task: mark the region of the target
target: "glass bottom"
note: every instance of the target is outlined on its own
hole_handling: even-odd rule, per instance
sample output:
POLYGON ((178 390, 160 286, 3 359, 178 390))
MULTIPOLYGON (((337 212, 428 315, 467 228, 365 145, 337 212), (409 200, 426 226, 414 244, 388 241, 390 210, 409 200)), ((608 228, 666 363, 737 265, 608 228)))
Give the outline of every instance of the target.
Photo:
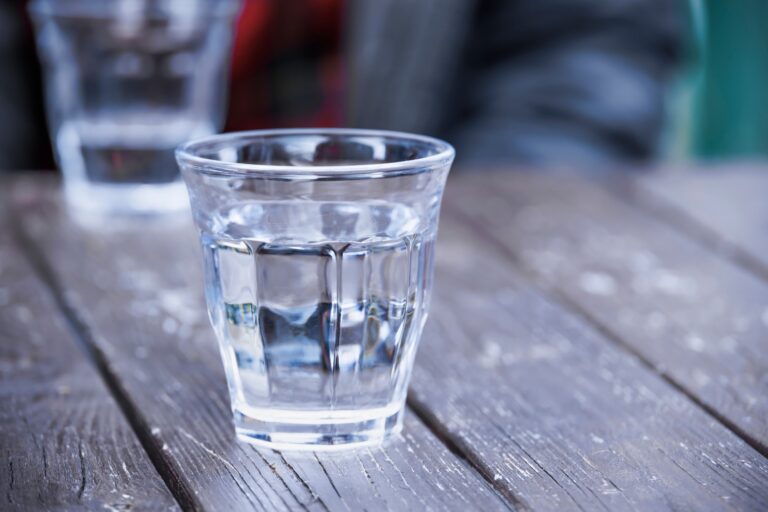
POLYGON ((65 196, 70 207, 77 212, 82 213, 110 215, 147 215, 177 212, 189 209, 189 201, 185 185, 180 179, 172 182, 163 184, 131 184, 125 183, 115 184, 91 183, 87 182, 74 184, 65 182, 65 196))
POLYGON ((236 433, 240 440, 251 444, 277 450, 338 451, 362 447, 379 446, 401 432, 404 408, 403 404, 396 404, 390 407, 364 410, 330 411, 307 411, 260 409, 249 408, 248 414, 238 409, 234 410, 236 433))

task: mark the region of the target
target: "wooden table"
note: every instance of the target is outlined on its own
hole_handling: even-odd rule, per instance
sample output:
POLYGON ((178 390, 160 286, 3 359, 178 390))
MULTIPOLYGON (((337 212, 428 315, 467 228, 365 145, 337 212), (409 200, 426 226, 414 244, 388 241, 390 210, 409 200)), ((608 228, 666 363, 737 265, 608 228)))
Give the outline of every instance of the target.
POLYGON ((449 184, 444 203, 432 314, 419 351, 402 438, 381 449, 367 449, 342 455, 276 453, 234 441, 223 370, 204 309, 196 236, 187 216, 86 228, 75 223, 63 208, 55 180, 29 177, 2 182, 0 249, 0 509, 193 510, 553 510, 768 510, 768 167, 730 166, 717 168, 641 174, 608 182, 530 173, 457 173, 449 184))

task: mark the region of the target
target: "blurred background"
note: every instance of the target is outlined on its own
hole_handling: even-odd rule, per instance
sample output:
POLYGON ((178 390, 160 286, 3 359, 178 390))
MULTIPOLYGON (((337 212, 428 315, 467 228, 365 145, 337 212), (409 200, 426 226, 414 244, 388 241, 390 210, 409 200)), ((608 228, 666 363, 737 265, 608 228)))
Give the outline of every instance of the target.
MULTIPOLYGON (((231 65, 225 131, 278 127, 348 126, 416 131, 445 138, 457 147, 459 168, 566 166, 582 168, 633 168, 639 165, 707 159, 762 158, 768 154, 768 100, 763 93, 768 86, 768 37, 762 27, 768 16, 768 2, 761 0, 451 0, 244 0, 237 23, 231 65)), ((0 172, 53 169, 55 165, 46 128, 42 80, 33 29, 23 0, 0 1, 0 120, 0 172)))

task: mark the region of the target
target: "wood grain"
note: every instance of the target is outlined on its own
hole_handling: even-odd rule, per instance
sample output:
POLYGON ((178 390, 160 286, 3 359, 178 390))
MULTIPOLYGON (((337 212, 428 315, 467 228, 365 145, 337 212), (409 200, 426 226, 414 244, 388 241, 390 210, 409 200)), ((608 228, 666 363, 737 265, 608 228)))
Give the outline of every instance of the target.
POLYGON ((669 222, 678 225, 687 232, 730 256, 747 267, 756 270, 765 277, 768 276, 768 202, 765 197, 768 186, 768 165, 748 164, 731 165, 650 173, 637 179, 632 188, 623 188, 625 192, 642 205, 658 213, 669 222))
MULTIPOLYGON (((454 448, 465 454, 516 508, 539 510, 676 510, 680 509, 761 510, 768 502, 768 467, 765 459, 626 352, 616 347, 584 322, 531 287, 486 239, 447 216, 441 228, 437 283, 430 324, 419 352, 410 402, 454 448)), ((410 414, 404 443, 341 457, 285 455, 260 451, 233 441, 224 380, 202 305, 197 244, 184 218, 177 223, 112 226, 105 232, 88 232, 74 226, 37 187, 18 191, 17 199, 26 204, 25 229, 46 255, 71 309, 75 311, 144 425, 186 505, 199 508, 350 509, 494 509, 503 507, 463 462, 453 456, 410 414)), ((456 204, 461 196, 451 191, 447 205, 456 204)))
MULTIPOLYGON (((532 288, 476 229, 463 228, 450 214, 443 216, 438 251, 438 271, 431 318, 419 353, 411 391, 411 403, 443 430, 443 434, 495 481, 501 492, 533 510, 764 510, 768 503, 768 464, 765 458, 629 354, 600 335, 590 325, 532 288)), ((462 190, 452 186, 446 206, 457 204, 462 190)))
POLYGON ((449 451, 413 414, 408 414, 404 438, 382 449, 365 450, 346 455, 282 455, 235 441, 224 375, 214 337, 204 309, 198 243, 187 217, 146 222, 111 223, 100 228, 77 226, 38 182, 30 182, 15 188, 17 209, 25 212, 23 228, 44 257, 61 296, 102 359, 105 372, 113 378, 126 407, 135 415, 134 423, 153 450, 156 462, 185 508, 212 510, 438 510, 461 509, 504 510, 510 508, 470 466, 449 451))
MULTIPOLYGON (((49 292, 36 276, 12 238, 8 220, 0 210, 0 465, 0 510, 80 510, 174 510, 178 507, 111 395, 77 344, 49 292)), ((0 190, 0 201, 7 201, 0 190)))
POLYGON ((673 228, 595 186, 576 179, 518 174, 488 178, 481 183, 465 181, 453 190, 464 199, 450 204, 484 231, 518 261, 542 284, 600 326, 610 337, 642 357, 650 365, 765 454, 768 446, 768 285, 673 228))

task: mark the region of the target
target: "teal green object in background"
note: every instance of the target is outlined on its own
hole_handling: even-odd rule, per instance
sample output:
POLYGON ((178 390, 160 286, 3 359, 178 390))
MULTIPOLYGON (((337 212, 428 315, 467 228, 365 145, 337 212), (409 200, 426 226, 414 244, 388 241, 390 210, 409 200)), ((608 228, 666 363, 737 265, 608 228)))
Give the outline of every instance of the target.
POLYGON ((705 0, 702 4, 693 3, 694 9, 701 8, 703 27, 703 47, 699 49, 699 68, 695 73, 693 96, 688 138, 689 156, 721 158, 736 157, 768 156, 768 0, 705 0))

